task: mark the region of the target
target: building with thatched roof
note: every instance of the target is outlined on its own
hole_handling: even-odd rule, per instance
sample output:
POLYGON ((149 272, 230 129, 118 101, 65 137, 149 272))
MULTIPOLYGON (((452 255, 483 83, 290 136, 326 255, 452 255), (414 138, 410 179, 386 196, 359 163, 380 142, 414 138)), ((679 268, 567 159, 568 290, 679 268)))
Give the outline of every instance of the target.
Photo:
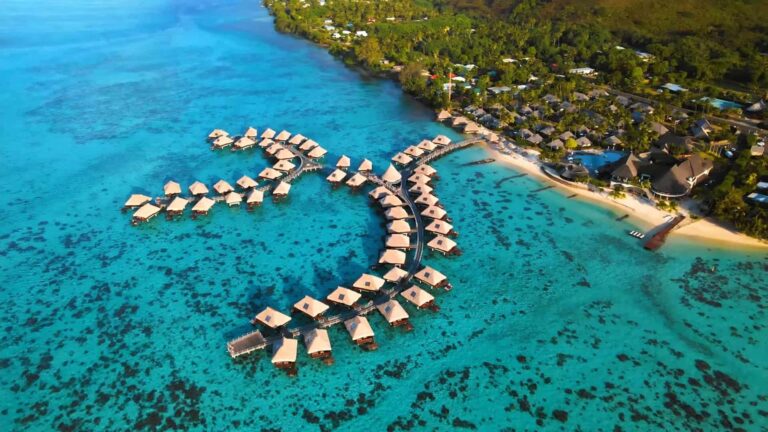
POLYGON ((393 220, 387 224, 387 229, 389 233, 410 233, 412 229, 407 221, 403 219, 399 219, 397 220, 393 220))
POLYGON ((287 142, 291 145, 298 145, 300 144, 308 138, 305 137, 301 134, 296 134, 287 142))
POLYGON ((359 166, 357 170, 359 172, 368 172, 372 171, 373 167, 373 165, 371 161, 367 159, 364 159, 359 166))
POLYGON ((216 202, 208 197, 201 197, 195 204, 192 208, 193 215, 206 215, 216 202))
POLYGON ((276 329, 285 325, 291 321, 291 317, 276 310, 270 307, 266 307, 266 308, 257 314, 254 318, 254 322, 265 326, 269 328, 276 329))
POLYGON ((417 194, 419 195, 425 193, 431 193, 434 189, 430 186, 425 183, 416 183, 409 189, 409 193, 413 194, 417 194))
POLYGON ((278 134, 273 138, 273 139, 278 142, 283 142, 288 141, 291 135, 290 132, 286 131, 287 130, 283 130, 278 134))
POLYGON ((253 127, 248 127, 244 133, 243 132, 243 136, 249 138, 253 140, 257 137, 258 134, 256 129, 253 127))
POLYGON ((456 242, 442 235, 438 235, 427 244, 428 247, 445 255, 450 255, 457 254, 458 250, 456 242))
POLYGON ((177 195, 181 194, 181 188, 180 184, 174 181, 169 181, 164 185, 163 189, 164 191, 164 195, 168 197, 177 195))
POLYGON ((387 194, 378 201, 382 208, 387 208, 404 206, 406 204, 399 198, 393 194, 387 194))
POLYGON ((349 187, 353 188, 357 188, 361 186, 366 183, 367 179, 362 175, 358 173, 357 173, 352 176, 352 177, 348 179, 346 183, 349 187))
POLYGON ((402 178, 401 174, 391 163, 382 176, 382 180, 387 183, 396 184, 400 182, 402 178))
POLYGON ((345 326, 351 338, 357 345, 368 345, 374 343, 374 333, 367 319, 363 316, 357 316, 343 322, 345 326))
POLYGON ((318 146, 318 143, 313 140, 309 139, 303 143, 298 147, 301 151, 305 152, 310 150, 318 146))
POLYGON ((448 281, 446 276, 438 271, 429 266, 425 266, 425 267, 414 275, 416 279, 434 288, 438 288, 443 287, 448 285, 448 281))
POLYGON ((413 160, 411 157, 401 152, 398 152, 391 160, 396 163, 402 165, 406 165, 412 162, 413 160))
POLYGON ((279 178, 285 174, 281 172, 269 167, 268 167, 264 169, 259 173, 258 177, 261 178, 268 180, 275 180, 279 178))
POLYGON ((160 211, 160 208, 153 205, 149 203, 146 203, 136 210, 132 217, 132 221, 134 225, 142 222, 146 222, 157 215, 160 211))
POLYGON ((214 140, 220 137, 229 135, 228 132, 222 129, 214 129, 210 134, 209 132, 208 139, 210 140, 214 140))
POLYGON ((216 183, 215 183, 213 187, 216 192, 221 195, 225 195, 234 190, 232 186, 227 182, 223 180, 220 180, 216 183))
POLYGON ((309 296, 306 296, 294 304, 294 310, 295 310, 308 316, 313 319, 317 319, 329 309, 329 306, 324 303, 317 300, 309 296))
POLYGON ((327 150, 322 147, 318 145, 313 148, 307 155, 310 158, 314 159, 318 159, 323 157, 327 154, 327 150))
POLYGON ((400 282, 404 277, 408 275, 407 271, 399 267, 391 267, 389 271, 384 274, 383 279, 388 282, 395 284, 400 282))
POLYGON ((284 148, 277 151, 274 155, 274 156, 277 160, 281 161, 293 159, 296 156, 291 151, 284 148))
POLYGON ((446 236, 453 233, 453 227, 450 223, 440 220, 434 220, 430 223, 429 223, 425 229, 426 231, 446 236))
POLYGON ((372 200, 376 200, 377 201, 384 197, 384 196, 392 194, 390 190, 383 186, 378 186, 375 188, 370 192, 369 191, 369 196, 372 200))
POLYGON ((193 196, 199 196, 206 195, 209 191, 206 185, 198 181, 196 181, 190 185, 188 189, 193 196))
POLYGON ((242 137, 235 141, 233 145, 233 150, 242 150, 253 147, 256 143, 257 142, 252 139, 247 137, 242 137))
POLYGON ((436 116, 437 120, 441 122, 450 119, 452 116, 450 112, 446 110, 442 110, 438 112, 436 116))
POLYGON ((469 123, 469 119, 463 116, 458 116, 451 119, 451 126, 455 128, 458 128, 469 123))
POLYGON ((405 154, 414 158, 418 158, 424 155, 424 150, 423 150, 416 146, 409 146, 402 152, 405 154))
POLYGON ((344 287, 339 286, 331 293, 326 297, 327 300, 333 303, 347 307, 351 307, 361 298, 361 294, 357 292, 344 287))
POLYGON ((177 196, 170 202, 166 208, 166 212, 169 216, 173 216, 182 214, 189 202, 189 200, 182 198, 177 196))
POLYGON ((417 197, 414 202, 419 205, 422 205, 428 207, 437 205, 439 201, 439 199, 433 195, 425 193, 417 197))
POLYGON ((291 184, 283 181, 280 181, 278 185, 276 186, 272 192, 273 198, 282 198, 286 197, 289 193, 291 188, 291 184))
POLYGON ((264 193, 262 190, 254 189, 247 195, 246 202, 249 208, 260 205, 263 201, 264 197, 264 193))
POLYGON ((335 169, 326 179, 330 182, 336 184, 341 183, 339 182, 343 181, 346 176, 346 172, 341 170, 342 169, 335 169))
POLYGON ((405 252, 399 250, 393 249, 385 249, 381 254, 378 263, 391 265, 398 266, 404 265, 406 261, 406 256, 405 252))
POLYGON ((132 194, 124 204, 124 208, 128 209, 129 208, 136 208, 142 206, 147 203, 151 201, 151 197, 141 194, 132 194))
POLYGON ((276 134, 276 133, 273 129, 269 128, 268 128, 261 134, 261 138, 264 139, 268 139, 270 140, 274 138, 276 134))
POLYGON ((480 132, 481 128, 477 123, 471 121, 463 125, 463 132, 467 134, 477 133, 480 132))
POLYGON ((247 190, 258 186, 258 183, 250 177, 246 175, 244 175, 239 179, 237 180, 236 184, 243 190, 247 190))
POLYGON ((388 236, 385 244, 387 248, 396 249, 406 249, 410 248, 410 237, 406 234, 392 234, 388 236))
POLYGON ((422 174, 417 173, 412 175, 408 178, 408 182, 415 183, 421 183, 428 184, 432 179, 429 177, 423 174, 422 174))
POLYGON ((277 340, 273 343, 272 350, 273 352, 271 361, 277 368, 289 370, 289 374, 295 374, 295 365, 297 356, 298 342, 297 340, 283 337, 277 340))
POLYGON ((409 217, 409 215, 406 210, 402 207, 393 207, 385 210, 385 216, 388 220, 405 219, 409 217))
POLYGON ((438 135, 431 141, 434 143, 441 146, 445 146, 450 144, 451 142, 450 138, 444 135, 438 135))
POLYGON ((273 156, 278 152, 281 150, 285 150, 285 148, 282 144, 276 143, 273 144, 266 148, 266 153, 271 156, 273 156))
POLYGON ((331 345, 327 330, 323 329, 311 329, 303 334, 305 346, 307 347, 307 354, 312 358, 328 358, 331 354, 331 345))
POLYGON ((402 326, 406 326, 410 327, 409 316, 400 303, 393 299, 392 299, 384 303, 376 305, 376 307, 379 312, 390 325, 394 327, 402 326))
POLYGON ((417 147, 425 152, 431 152, 435 150, 437 148, 437 144, 434 143, 428 140, 422 140, 417 146, 417 147))
POLYGON ((437 170, 430 166, 426 164, 421 164, 423 165, 420 165, 414 169, 414 173, 420 174, 424 175, 428 177, 432 177, 436 175, 437 174, 437 170))
POLYGON ((349 157, 345 155, 342 155, 339 159, 336 164, 336 168, 344 170, 349 168, 351 164, 351 161, 349 157))
POLYGON ((235 206, 239 206, 242 201, 242 197, 243 196, 238 193, 233 191, 233 192, 228 193, 225 198, 225 201, 227 205, 231 207, 235 206))
POLYGON ((288 160, 280 160, 272 166, 274 169, 283 172, 289 172, 293 170, 293 169, 297 166, 288 160))
POLYGON ((428 207, 421 212, 421 216, 428 217, 434 219, 444 219, 447 214, 445 210, 439 207, 433 206, 428 207))
POLYGON ((427 309, 435 307, 434 302, 435 298, 430 293, 423 289, 415 285, 414 285, 409 288, 401 292, 400 295, 405 299, 414 305, 419 309, 427 309))
POLYGON ((259 147, 265 149, 267 149, 276 144, 273 140, 267 138, 263 138, 258 144, 259 147))
POLYGON ((352 286, 355 289, 362 292, 378 292, 383 286, 385 282, 382 278, 369 274, 362 274, 354 283, 352 286))
POLYGON ((225 148, 226 147, 232 144, 233 144, 234 140, 231 137, 227 136, 221 136, 212 141, 212 148, 217 149, 225 148))

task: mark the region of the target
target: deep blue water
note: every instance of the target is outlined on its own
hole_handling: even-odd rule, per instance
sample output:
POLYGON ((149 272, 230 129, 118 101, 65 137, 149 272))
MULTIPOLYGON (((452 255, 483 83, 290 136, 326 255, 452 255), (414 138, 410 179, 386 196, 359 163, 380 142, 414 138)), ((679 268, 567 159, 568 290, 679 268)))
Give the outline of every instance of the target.
POLYGON ((766 254, 730 251, 674 239, 659 254, 649 254, 623 232, 630 227, 609 210, 566 198, 555 190, 535 192, 542 185, 499 165, 464 165, 487 156, 482 148, 460 151, 434 164, 442 176, 435 189, 454 221, 464 255, 459 258, 427 257, 427 262, 449 275, 456 289, 437 295, 441 313, 409 311, 416 329, 408 335, 389 328, 379 315, 370 316, 380 347, 375 353, 361 353, 338 326, 330 331, 336 363, 330 368, 299 354, 299 378, 290 379, 274 369, 263 351, 233 362, 225 351, 225 341, 251 328, 247 320, 265 304, 284 309, 306 293, 319 296, 354 279, 377 258, 384 229, 364 195, 331 190, 321 174, 308 174, 296 182, 287 203, 265 205, 254 213, 217 206, 208 218, 168 222, 160 218, 136 229, 118 209, 130 193, 160 194, 165 180, 216 182, 255 174, 269 163, 260 153, 211 153, 203 138, 215 126, 238 132, 249 125, 302 132, 330 150, 328 163, 347 153, 355 165, 368 156, 379 172, 394 151, 439 133, 454 134, 432 121, 432 112, 405 96, 390 82, 364 78, 311 44, 274 32, 270 18, 256 1, 29 1, 9 0, 0 14, 0 221, 0 317, 5 324, 0 354, 0 429, 5 430, 116 430, 179 427, 196 430, 385 430, 670 430, 765 429, 768 356, 766 321, 766 254))

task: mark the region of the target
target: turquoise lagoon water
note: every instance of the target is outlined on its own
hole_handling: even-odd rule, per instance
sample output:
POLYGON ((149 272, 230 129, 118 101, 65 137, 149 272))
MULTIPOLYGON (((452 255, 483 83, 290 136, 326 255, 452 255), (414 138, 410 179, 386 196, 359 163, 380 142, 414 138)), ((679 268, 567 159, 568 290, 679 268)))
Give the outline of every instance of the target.
POLYGON ((287 203, 265 205, 255 212, 217 207, 208 218, 169 223, 160 218, 136 229, 118 209, 130 192, 159 193, 165 180, 212 182, 256 173, 268 163, 259 153, 211 153, 201 138, 214 126, 238 131, 249 125, 287 129, 313 137, 330 150, 329 163, 345 152, 357 163, 365 155, 380 169, 395 150, 446 130, 430 121, 433 113, 403 95, 389 82, 364 78, 310 44, 275 32, 267 13, 255 2, 215 1, 189 2, 32 2, 10 0, 0 15, 0 189, 0 293, 3 342, 0 346, 0 424, 2 430, 110 430, 183 428, 197 430, 715 430, 722 429, 765 430, 768 356, 766 321, 766 257, 763 253, 736 252, 673 239, 659 254, 649 254, 623 232, 633 228, 610 211, 565 197, 553 189, 535 193, 542 185, 496 164, 463 166, 486 155, 482 149, 460 151, 435 164, 442 176, 436 191, 453 217, 464 254, 461 258, 427 257, 427 262, 449 275, 456 289, 437 295, 441 313, 411 311, 415 330, 407 335, 388 328, 379 315, 370 316, 381 349, 367 354, 357 350, 338 326, 330 331, 337 363, 330 368, 299 355, 299 378, 290 379, 274 369, 263 351, 232 362, 224 342, 250 329, 248 319, 264 304, 285 309, 305 293, 321 296, 340 283, 348 283, 376 259, 383 232, 380 217, 368 207, 365 195, 331 190, 321 175, 308 174, 297 182, 287 203))

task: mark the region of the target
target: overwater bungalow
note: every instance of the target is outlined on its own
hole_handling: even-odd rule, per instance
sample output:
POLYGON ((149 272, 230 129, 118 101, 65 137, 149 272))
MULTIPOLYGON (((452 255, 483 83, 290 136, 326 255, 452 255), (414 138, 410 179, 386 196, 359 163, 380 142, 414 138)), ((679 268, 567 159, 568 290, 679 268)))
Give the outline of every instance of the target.
POLYGON ((229 135, 228 132, 222 129, 214 129, 213 131, 209 133, 208 138, 208 139, 212 141, 220 137, 229 135))
POLYGON ((317 300, 309 296, 306 296, 299 301, 295 303, 293 309, 298 312, 302 313, 315 320, 319 319, 330 307, 324 303, 317 300))
POLYGON ((480 132, 480 126, 476 123, 471 121, 463 125, 463 132, 466 134, 472 134, 480 132))
POLYGON ((426 206, 426 207, 435 206, 439 203, 439 199, 432 194, 424 193, 416 198, 414 201, 416 204, 426 206))
POLYGON ((382 176, 382 180, 387 183, 392 184, 398 184, 402 180, 402 176, 400 172, 391 164, 389 166, 382 176))
POLYGON ((403 207, 393 207, 385 210, 385 217, 389 220, 405 219, 410 216, 407 212, 403 207))
POLYGON ((407 271, 399 267, 391 267, 389 271, 383 275, 383 279, 388 282, 395 284, 399 283, 404 277, 408 275, 407 271))
POLYGON ((318 145, 313 148, 307 155, 309 158, 316 159, 322 158, 328 152, 324 148, 318 145))
POLYGON ((244 133, 243 132, 243 136, 255 141, 256 138, 258 134, 256 129, 253 127, 248 127, 244 133))
POLYGON ((274 342, 272 348, 273 353, 271 361, 277 368, 285 370, 289 376, 295 376, 297 372, 296 367, 296 363, 298 343, 297 339, 292 339, 283 337, 274 342))
POLYGON ((377 276, 369 274, 363 274, 353 283, 352 288, 357 290, 361 292, 378 292, 382 288, 385 283, 383 279, 377 276))
POLYGON ((151 202, 151 197, 141 194, 132 194, 125 203, 123 207, 123 211, 140 207, 147 203, 151 202))
POLYGON ((387 265, 400 266, 404 265, 406 261, 406 255, 404 251, 393 249, 385 249, 381 254, 378 263, 387 265))
POLYGON ((402 165, 406 165, 412 162, 413 160, 411 157, 401 152, 398 152, 391 160, 396 163, 402 165))
POLYGON ((346 181, 346 183, 349 187, 354 188, 358 188, 364 184, 365 184, 367 180, 364 176, 359 173, 356 173, 350 178, 346 181))
POLYGON ((294 153, 287 149, 282 148, 274 154, 275 158, 280 161, 293 159, 295 157, 294 153))
POLYGON ((434 143, 441 146, 445 146, 450 144, 451 143, 451 139, 444 135, 438 135, 431 141, 434 143))
POLYGON ((457 243, 451 239, 441 235, 438 235, 426 245, 431 249, 437 251, 447 256, 452 255, 461 255, 461 250, 457 247, 457 243))
POLYGON ((181 194, 181 188, 180 184, 174 181, 169 181, 163 186, 164 194, 167 197, 172 197, 181 194))
POLYGON ((277 143, 273 143, 273 144, 266 148, 266 153, 271 156, 273 156, 278 152, 285 149, 285 147, 281 144, 277 143))
POLYGON ((394 194, 388 194, 379 200, 379 204, 380 204, 382 208, 400 207, 406 205, 403 201, 394 194))
POLYGON ((347 288, 339 286, 331 293, 326 297, 327 300, 335 304, 351 308, 361 297, 361 294, 357 292, 347 288))
POLYGON ((272 192, 273 200, 279 201, 280 200, 284 200, 288 195, 291 188, 291 184, 283 181, 280 181, 278 185, 274 189, 272 192))
POLYGON ((247 175, 243 175, 240 179, 238 179, 236 183, 242 190, 246 190, 257 187, 258 183, 253 179, 247 175))
POLYGON ((424 175, 428 177, 433 177, 437 174, 437 170, 436 170, 432 167, 426 164, 421 164, 423 165, 420 165, 414 169, 414 173, 420 174, 424 175))
POLYGON ((359 166, 357 170, 359 172, 369 172, 373 170, 373 165, 371 161, 367 159, 364 159, 359 166))
POLYGON ((285 325, 291 321, 291 317, 270 307, 267 307, 256 315, 251 322, 255 325, 260 324, 271 329, 277 329, 285 325))
POLYGON ((283 130, 278 134, 277 134, 273 139, 278 142, 283 142, 288 141, 291 135, 290 132, 286 131, 287 130, 283 130))
POLYGON ((258 177, 261 178, 268 180, 275 180, 279 178, 285 174, 281 172, 269 167, 268 167, 264 169, 259 173, 258 177))
POLYGON ((430 223, 429 223, 425 229, 426 231, 445 236, 454 236, 458 234, 453 230, 453 226, 449 223, 441 220, 434 220, 430 223))
POLYGON ((412 230, 408 222, 402 218, 398 220, 393 220, 387 225, 387 229, 389 233, 395 234, 399 234, 410 233, 412 230))
POLYGON ((276 170, 283 172, 289 172, 295 169, 296 165, 291 162, 287 160, 280 160, 272 167, 276 170))
POLYGON ((253 189, 248 195, 246 199, 246 203, 249 210, 252 210, 255 206, 259 206, 263 202, 264 194, 263 190, 253 189))
POLYGON ((299 145, 307 139, 306 137, 305 137, 301 134, 295 134, 288 142, 288 144, 293 145, 299 145))
POLYGON ((410 237, 406 234, 392 234, 387 237, 386 243, 386 247, 392 249, 406 249, 410 248, 410 237))
POLYGON ((217 193, 221 195, 225 195, 229 193, 230 192, 234 191, 233 187, 227 182, 223 180, 219 180, 217 183, 215 183, 213 187, 216 192, 217 193))
POLYGON ((193 218, 200 215, 207 215, 208 213, 215 203, 215 201, 207 197, 203 197, 195 203, 192 209, 193 218))
POLYGON ((333 360, 331 350, 331 345, 327 330, 323 329, 312 329, 304 333, 304 341, 309 357, 315 359, 320 359, 324 360, 324 363, 329 365, 333 364, 333 360))
POLYGON ((435 303, 435 297, 425 290, 415 285, 414 285, 409 288, 401 292, 400 295, 419 309, 429 309, 438 312, 439 308, 435 303))
POLYGON ((429 177, 423 174, 422 174, 417 173, 412 175, 408 178, 408 182, 413 183, 420 183, 429 184, 429 183, 432 179, 429 177))
POLYGON ((418 158, 424 155, 424 150, 423 150, 416 146, 410 146, 405 149, 403 153, 414 158, 418 158))
POLYGON ((273 140, 267 138, 263 138, 258 144, 259 147, 263 149, 266 149, 276 144, 273 140))
POLYGON ((467 118, 463 116, 456 116, 458 117, 454 117, 451 121, 451 127, 458 128, 460 128, 467 124, 470 120, 467 118))
POLYGON ((273 129, 269 128, 268 128, 261 134, 261 138, 264 139, 268 139, 270 140, 274 138, 276 134, 276 133, 273 129))
POLYGON ((367 319, 363 316, 357 316, 343 322, 353 342, 365 350, 374 350, 378 348, 374 339, 374 333, 367 319))
POLYGON ((240 150, 244 150, 253 147, 256 143, 257 142, 252 139, 247 137, 242 137, 235 141, 232 148, 232 151, 240 150))
POLYGON ((336 164, 336 168, 341 170, 345 170, 349 168, 351 164, 351 161, 349 157, 345 155, 342 155, 339 159, 336 164))
POLYGON ((425 267, 414 275, 415 278, 433 288, 444 288, 449 291, 452 288, 445 275, 434 269, 428 266, 425 267))
POLYGON ((236 192, 232 191, 226 195, 225 200, 226 204, 231 207, 235 206, 239 206, 242 201, 242 195, 236 192))
POLYGON ((170 202, 166 208, 166 213, 167 219, 171 219, 175 216, 181 215, 185 209, 189 202, 189 200, 182 198, 177 196, 170 202))
POLYGON ((221 136, 217 138, 212 142, 212 149, 221 149, 233 144, 234 140, 231 137, 227 136, 221 136))
POLYGON ((410 331, 414 328, 409 321, 409 316, 400 303, 393 299, 392 299, 384 303, 376 305, 377 309, 387 322, 393 327, 398 327, 402 326, 406 331, 410 331))
POLYGON ((384 197, 384 196, 392 194, 390 190, 383 186, 378 186, 370 192, 369 191, 369 196, 372 200, 376 200, 377 201, 384 197))
POLYGON ((339 184, 343 181, 346 176, 346 172, 341 170, 342 169, 336 169, 326 178, 329 182, 335 185, 339 184))
POLYGON ((308 139, 298 147, 301 151, 305 152, 310 150, 318 146, 318 143, 313 140, 309 139, 308 139))
POLYGON ((409 193, 414 194, 420 195, 426 193, 431 193, 434 189, 430 186, 425 183, 416 183, 409 189, 409 193))
POLYGON ((147 203, 142 206, 133 214, 132 219, 132 224, 135 226, 142 222, 146 222, 157 215, 160 211, 160 208, 149 203, 147 203))
POLYGON ((436 144, 431 141, 427 140, 423 140, 416 146, 420 149, 426 152, 431 152, 435 150, 437 148, 437 144, 436 144))
POLYGON ((203 196, 207 194, 209 191, 206 185, 198 181, 193 182, 188 188, 190 192, 194 197, 198 198, 203 196))
POLYGON ((444 209, 434 206, 425 208, 421 213, 422 216, 427 217, 434 219, 444 219, 448 213, 444 209))
POLYGON ((436 116, 437 121, 441 122, 450 119, 452 116, 450 112, 446 110, 441 110, 436 116))

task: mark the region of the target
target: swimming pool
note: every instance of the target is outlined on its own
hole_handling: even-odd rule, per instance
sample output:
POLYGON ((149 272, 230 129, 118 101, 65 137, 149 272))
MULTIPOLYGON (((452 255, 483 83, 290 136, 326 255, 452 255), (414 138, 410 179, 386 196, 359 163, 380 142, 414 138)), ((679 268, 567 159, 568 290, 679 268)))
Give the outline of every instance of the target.
POLYGON ((605 151, 601 153, 595 153, 577 152, 573 153, 573 157, 574 161, 580 160, 582 164, 588 169, 591 175, 594 175, 597 169, 609 163, 614 162, 626 155, 626 152, 618 151, 605 151))
POLYGON ((744 106, 741 104, 731 101, 714 98, 705 97, 700 99, 700 102, 708 102, 712 106, 721 110, 730 109, 740 109, 744 106))

